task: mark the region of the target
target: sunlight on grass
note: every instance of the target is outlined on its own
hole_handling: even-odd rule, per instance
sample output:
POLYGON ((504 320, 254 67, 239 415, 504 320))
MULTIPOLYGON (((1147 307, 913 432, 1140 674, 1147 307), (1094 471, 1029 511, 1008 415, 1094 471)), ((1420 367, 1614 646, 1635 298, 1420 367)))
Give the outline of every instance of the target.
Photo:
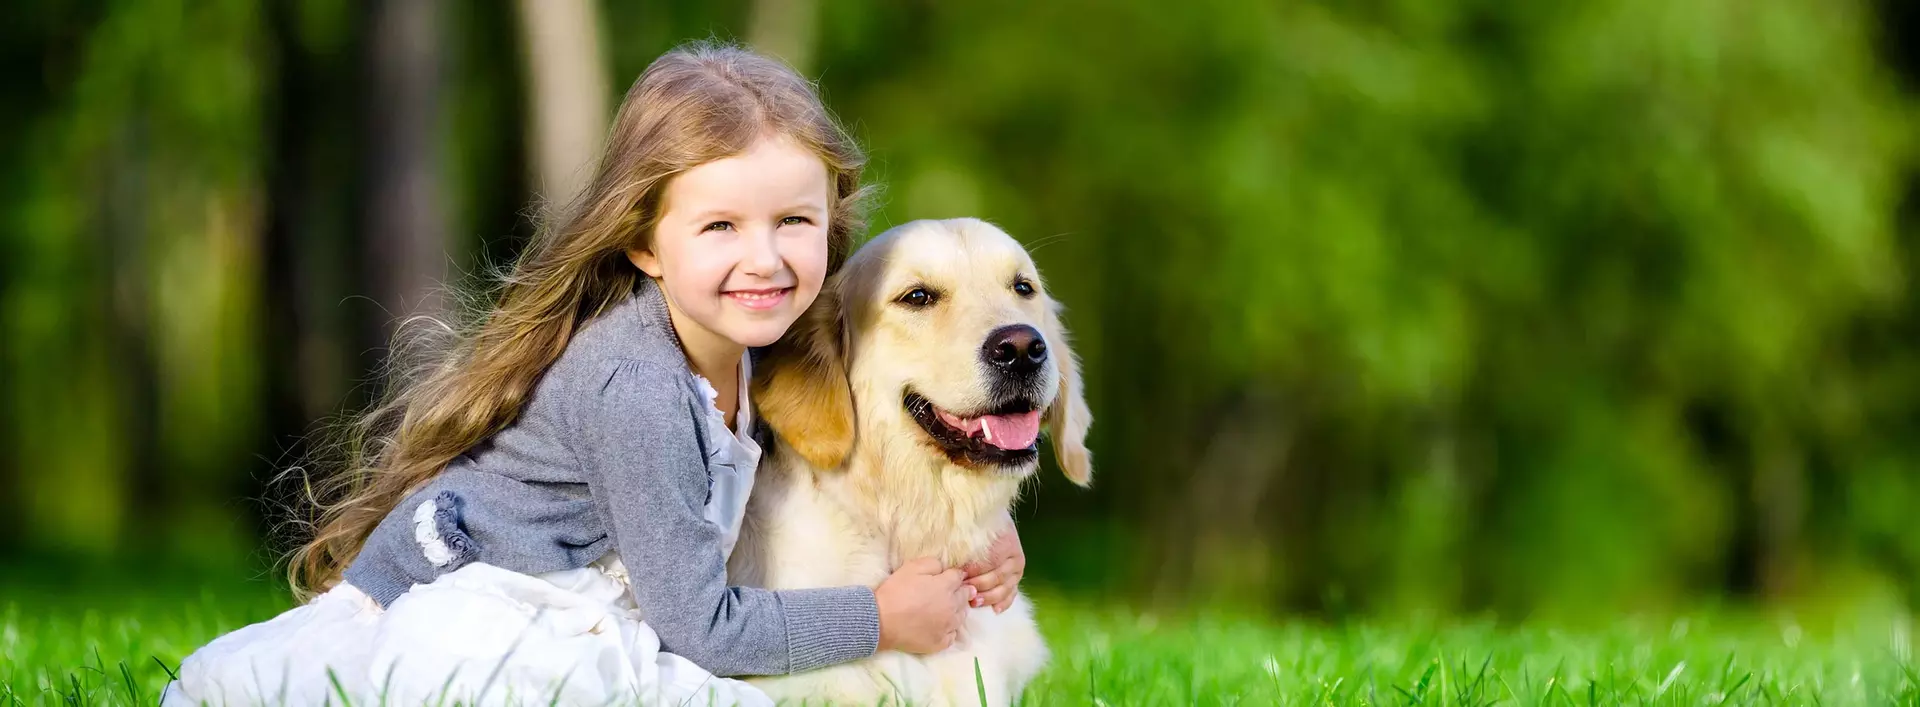
POLYGON ((1906 634, 1884 622, 1822 632, 1750 618, 1632 620, 1602 631, 1573 631, 1530 625, 1503 627, 1487 623, 1358 623, 1330 626, 1302 623, 1254 624, 1214 616, 1171 621, 1122 610, 1062 611, 1049 606, 1045 628, 1056 652, 1054 662, 1028 693, 1036 704, 1431 704, 1435 705, 1536 704, 1880 704, 1920 699, 1906 634))
MULTIPOLYGON (((1906 619, 1821 627, 1748 617, 1692 617, 1674 620, 1633 619, 1604 630, 1564 630, 1546 626, 1408 621, 1321 625, 1300 621, 1244 621, 1214 613, 1174 618, 1108 606, 1084 607, 1065 597, 1042 594, 1037 601, 1054 655, 1052 664, 1028 690, 1026 705, 1243 704, 1434 705, 1541 704, 1910 704, 1920 699, 1920 675, 1913 663, 1906 619)), ((287 600, 267 580, 188 595, 132 592, 110 599, 83 593, 7 592, 0 608, 0 707, 17 704, 153 704, 180 657, 221 632, 273 615, 287 600)))

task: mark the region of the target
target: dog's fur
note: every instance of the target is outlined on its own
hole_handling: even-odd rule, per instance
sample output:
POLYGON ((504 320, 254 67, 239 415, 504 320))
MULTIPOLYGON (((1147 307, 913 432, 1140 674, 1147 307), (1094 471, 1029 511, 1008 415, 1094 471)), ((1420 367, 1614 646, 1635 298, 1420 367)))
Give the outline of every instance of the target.
MULTIPOLYGON (((1084 441, 1092 418, 1082 396, 1079 371, 1053 300, 1046 294, 1032 260, 1018 242, 994 226, 975 219, 912 222, 889 230, 861 249, 825 287, 818 301, 757 368, 752 397, 778 440, 761 465, 740 540, 728 567, 735 583, 778 589, 878 584, 909 558, 932 555, 950 567, 982 559, 994 537, 1007 529, 1008 511, 1020 487, 1038 468, 1037 456, 1028 454, 1008 464, 983 464, 949 454, 908 412, 902 398, 910 390, 944 411, 986 410, 1006 387, 979 358, 986 336, 1003 326, 1025 324, 1041 332, 1050 355, 1029 386, 1061 470, 1084 487, 1091 479, 1091 458, 1084 441), (940 294, 933 306, 903 306, 900 297, 917 286, 940 294), (1017 278, 1032 284, 1030 297, 1014 291, 1017 278)), ((975 663, 990 705, 1009 705, 1044 664, 1048 654, 1024 596, 1002 614, 989 607, 971 609, 956 644, 930 657, 886 652, 865 660, 801 674, 754 680, 777 699, 823 698, 845 703, 978 704, 975 663)))

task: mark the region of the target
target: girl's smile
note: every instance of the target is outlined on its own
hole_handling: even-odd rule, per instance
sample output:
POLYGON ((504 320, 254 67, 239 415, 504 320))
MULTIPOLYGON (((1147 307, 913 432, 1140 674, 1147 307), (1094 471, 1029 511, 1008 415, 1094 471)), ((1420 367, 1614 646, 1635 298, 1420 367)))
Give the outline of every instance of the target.
POLYGON ((743 289, 727 291, 723 293, 739 306, 752 310, 771 310, 784 303, 794 290, 791 286, 781 288, 743 289))

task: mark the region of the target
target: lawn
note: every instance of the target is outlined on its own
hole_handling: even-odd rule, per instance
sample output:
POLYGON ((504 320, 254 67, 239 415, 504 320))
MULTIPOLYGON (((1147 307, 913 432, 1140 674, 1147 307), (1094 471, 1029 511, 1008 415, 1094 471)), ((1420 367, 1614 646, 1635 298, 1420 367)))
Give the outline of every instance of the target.
MULTIPOLYGON (((1215 611, 1162 616, 1038 591, 1044 629, 1056 651, 1053 664, 1027 692, 1026 705, 1280 704, 1399 705, 1572 704, 1576 705, 1861 704, 1920 704, 1920 674, 1911 658, 1909 620, 1851 621, 1802 626, 1786 619, 1728 615, 1622 619, 1591 630, 1480 622, 1376 621, 1333 624, 1300 620, 1239 621, 1215 611)), ((273 615, 287 601, 268 577, 202 583, 107 581, 97 577, 23 583, 0 576, 0 704, 151 704, 181 656, 217 633, 273 615)))

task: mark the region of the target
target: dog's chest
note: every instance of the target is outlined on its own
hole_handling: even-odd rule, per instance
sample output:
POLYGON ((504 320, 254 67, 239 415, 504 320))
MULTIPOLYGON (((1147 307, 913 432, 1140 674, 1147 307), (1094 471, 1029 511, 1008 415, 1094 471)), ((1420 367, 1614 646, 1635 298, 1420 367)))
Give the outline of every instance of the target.
POLYGON ((791 589, 856 585, 875 586, 890 574, 886 543, 856 522, 809 483, 793 483, 785 477, 772 488, 757 489, 749 508, 740 548, 736 550, 730 569, 736 582, 773 589, 791 589))

